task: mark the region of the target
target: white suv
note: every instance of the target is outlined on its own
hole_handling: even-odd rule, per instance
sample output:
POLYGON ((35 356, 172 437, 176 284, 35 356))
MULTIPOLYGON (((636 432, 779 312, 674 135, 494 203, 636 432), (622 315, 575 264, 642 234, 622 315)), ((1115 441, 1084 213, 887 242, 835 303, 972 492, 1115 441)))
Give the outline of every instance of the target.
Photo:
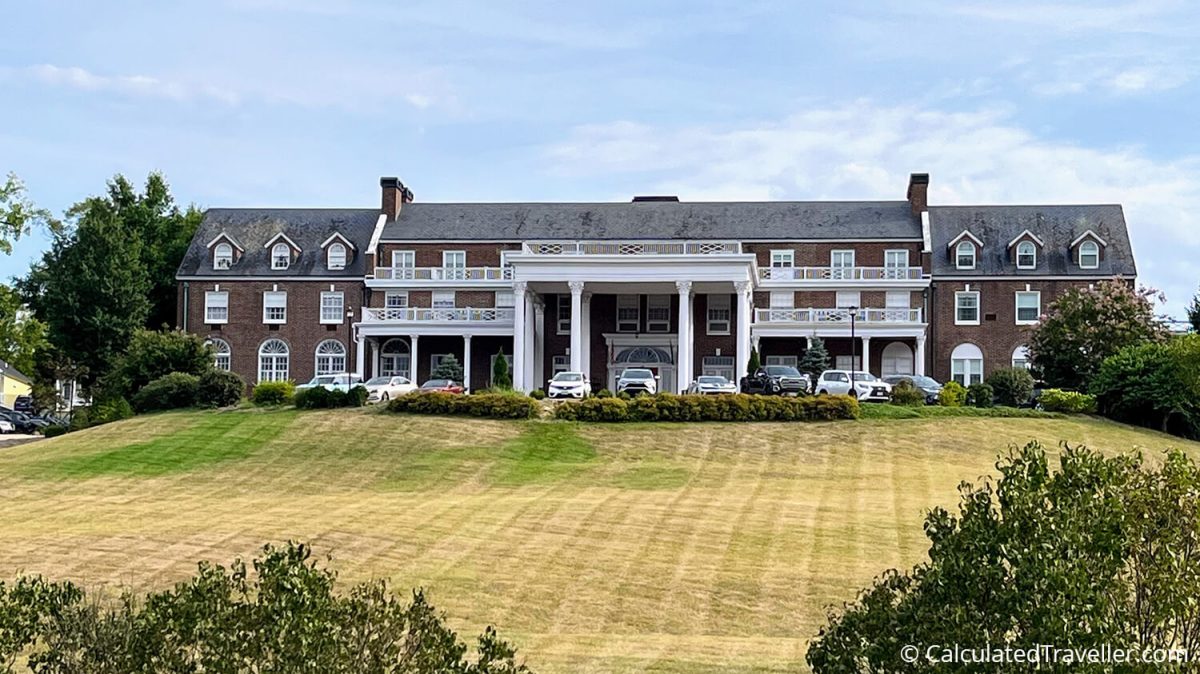
POLYGON ((657 393, 658 378, 651 370, 642 368, 631 368, 623 371, 617 381, 617 394, 625 390, 632 395, 643 393, 653 395, 657 393))
POLYGON ((877 401, 886 402, 890 399, 892 387, 868 372, 857 371, 853 372, 841 370, 827 370, 821 374, 814 387, 817 394, 843 394, 850 395, 864 401, 877 401), (853 377, 853 385, 850 383, 853 377))

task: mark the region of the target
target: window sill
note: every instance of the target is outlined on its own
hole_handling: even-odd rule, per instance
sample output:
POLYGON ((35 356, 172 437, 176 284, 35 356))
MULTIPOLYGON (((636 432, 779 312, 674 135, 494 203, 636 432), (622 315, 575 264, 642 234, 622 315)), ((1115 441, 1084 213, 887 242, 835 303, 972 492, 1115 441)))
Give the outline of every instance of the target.
POLYGON ((977 326, 981 325, 981 322, 977 320, 975 321, 957 321, 957 319, 953 325, 960 326, 977 326))
POLYGON ((286 320, 264 320, 262 324, 269 325, 286 325, 286 320))
POLYGON ((1027 320, 1029 321, 1016 320, 1015 325, 1025 326, 1036 325, 1041 321, 1038 320, 1027 320))
POLYGON ((344 324, 344 320, 330 320, 322 319, 318 322, 323 325, 340 325, 344 324))

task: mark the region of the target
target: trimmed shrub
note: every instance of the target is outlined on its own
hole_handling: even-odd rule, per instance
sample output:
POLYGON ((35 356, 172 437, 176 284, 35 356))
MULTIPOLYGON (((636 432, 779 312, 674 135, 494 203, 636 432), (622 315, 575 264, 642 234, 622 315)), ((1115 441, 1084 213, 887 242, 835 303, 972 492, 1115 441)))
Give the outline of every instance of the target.
POLYGON ((530 393, 529 397, 535 400, 544 400, 546 397, 546 393, 541 389, 536 389, 530 393))
POLYGON ((622 400, 628 401, 633 399, 633 396, 627 391, 621 391, 616 394, 616 397, 622 400))
POLYGON ((503 350, 500 350, 496 355, 492 370, 492 387, 502 389, 511 389, 512 385, 512 380, 507 358, 504 355, 503 350))
POLYGON ((193 407, 196 403, 198 388, 198 377, 190 373, 174 372, 153 380, 140 389, 133 397, 133 408, 140 413, 152 411, 193 407))
POLYGON ((640 396, 628 401, 618 398, 590 398, 576 402, 571 400, 555 406, 555 417, 561 420, 607 422, 630 421, 634 422, 657 421, 685 422, 690 421, 817 421, 858 418, 860 409, 857 400, 847 396, 830 396, 790 397, 737 394, 714 396, 661 393, 654 396, 640 396))
POLYGON ((946 382, 939 394, 938 402, 940 406, 951 407, 962 407, 966 400, 967 389, 956 381, 946 382))
POLYGON ((1024 368, 1004 368, 995 371, 986 379, 986 383, 992 388, 996 404, 1015 407, 1028 403, 1031 397, 1035 382, 1028 370, 1024 368))
POLYGON ((892 391, 891 402, 896 405, 916 407, 924 406, 926 401, 924 392, 917 388, 909 380, 901 380, 893 387, 892 391))
POLYGON ((199 377, 196 396, 196 405, 206 407, 227 407, 235 405, 241 401, 246 385, 240 376, 232 372, 211 368, 199 377))
POLYGON ((275 381, 273 382, 262 382, 254 386, 251 393, 251 400, 257 405, 281 405, 290 402, 295 394, 295 384, 290 381, 275 381))
POLYGON ((526 419, 536 417, 539 407, 532 398, 522 395, 491 393, 465 395, 440 392, 416 392, 392 400, 388 405, 387 409, 392 412, 404 412, 422 414, 471 416, 486 418, 509 419, 526 419))
POLYGON ((1095 396, 1078 392, 1055 389, 1046 389, 1037 400, 1044 410, 1074 414, 1094 414, 1097 408, 1095 396))
POLYGON ((68 432, 68 427, 61 425, 51 425, 42 429, 42 433, 45 438, 50 438, 62 435, 68 432))
POLYGON ((994 393, 992 387, 986 383, 973 383, 967 390, 965 402, 969 406, 979 408, 991 408, 994 404, 994 393))
POLYGON ((595 397, 600 398, 609 398, 613 397, 612 391, 606 388, 603 388, 596 392, 595 397))
POLYGON ((368 394, 366 388, 360 385, 352 388, 347 391, 337 390, 329 390, 323 387, 306 388, 295 392, 293 396, 293 403, 299 409, 323 409, 353 407, 364 407, 368 394))

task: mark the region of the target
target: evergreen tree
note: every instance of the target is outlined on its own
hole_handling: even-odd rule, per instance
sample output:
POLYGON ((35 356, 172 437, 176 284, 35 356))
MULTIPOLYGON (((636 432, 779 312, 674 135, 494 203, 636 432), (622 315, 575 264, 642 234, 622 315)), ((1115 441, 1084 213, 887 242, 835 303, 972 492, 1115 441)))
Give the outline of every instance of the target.
POLYGON ((798 363, 798 371, 809 374, 815 383, 820 374, 830 367, 830 357, 822 339, 815 336, 809 340, 809 345, 798 363))
POLYGON ((492 372, 492 387, 502 389, 512 389, 512 382, 507 359, 502 350, 496 354, 492 372))
POLYGON ((1200 333, 1200 293, 1197 293, 1193 298, 1192 302, 1187 308, 1187 316, 1193 332, 1200 333))
POLYGON ((750 354, 746 367, 747 369, 747 375, 753 375, 761 366, 760 357, 756 348, 752 348, 750 354))
POLYGON ((463 370, 462 366, 456 357, 452 354, 447 354, 441 361, 430 377, 433 379, 449 379, 458 382, 463 382, 463 370))

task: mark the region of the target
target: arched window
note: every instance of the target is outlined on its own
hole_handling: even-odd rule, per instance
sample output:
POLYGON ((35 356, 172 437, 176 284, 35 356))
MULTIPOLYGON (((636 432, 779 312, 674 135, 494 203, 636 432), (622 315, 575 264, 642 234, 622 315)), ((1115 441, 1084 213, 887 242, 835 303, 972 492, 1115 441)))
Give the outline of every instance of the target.
POLYGON ((1018 244, 1016 249, 1017 255, 1017 267, 1020 269, 1034 269, 1037 265, 1036 247, 1031 241, 1023 241, 1018 244))
POLYGON ((668 364, 673 363, 673 359, 670 353, 664 349, 652 347, 633 347, 624 350, 618 354, 614 360, 617 363, 663 363, 668 364))
POLYGON ((276 244, 272 248, 272 269, 288 269, 291 259, 291 251, 289 247, 286 243, 281 242, 276 244))
POLYGON ((964 240, 957 244, 956 249, 956 268, 961 269, 975 269, 976 248, 973 242, 964 240))
POLYGON ((214 247, 213 264, 213 268, 218 270, 230 268, 233 262, 233 247, 228 243, 223 242, 218 244, 214 247))
POLYGON ((1013 350, 1011 362, 1013 367, 1016 368, 1030 369, 1031 365, 1030 359, 1027 346, 1022 345, 1013 350))
POLYGON ((258 382, 271 381, 284 381, 288 379, 289 367, 289 349, 286 343, 278 339, 270 339, 262 343, 259 350, 258 382))
POLYGON ((912 349, 907 344, 900 342, 891 342, 883 349, 881 369, 882 376, 913 374, 913 368, 914 362, 912 349))
POLYGON ((340 270, 346 268, 347 252, 345 245, 341 243, 335 242, 330 244, 327 250, 327 265, 329 270, 340 270))
POLYGON ((380 350, 380 370, 378 374, 382 376, 403 376, 412 380, 410 369, 410 348, 408 343, 400 339, 390 339, 383 344, 380 350))
POLYGON ((229 344, 221 339, 213 338, 206 341, 214 352, 214 368, 227 371, 231 370, 231 349, 229 344))
POLYGON ((346 350, 344 345, 338 340, 329 339, 318 344, 315 355, 316 359, 315 370, 315 375, 322 375, 342 373, 346 371, 346 350))
POLYGON ((983 382, 983 354, 977 345, 969 343, 962 343, 955 347, 951 356, 951 379, 964 386, 983 382))
POLYGON ((1079 267, 1086 269, 1096 269, 1099 265, 1099 247, 1097 243, 1093 241, 1085 241, 1079 245, 1079 267))

